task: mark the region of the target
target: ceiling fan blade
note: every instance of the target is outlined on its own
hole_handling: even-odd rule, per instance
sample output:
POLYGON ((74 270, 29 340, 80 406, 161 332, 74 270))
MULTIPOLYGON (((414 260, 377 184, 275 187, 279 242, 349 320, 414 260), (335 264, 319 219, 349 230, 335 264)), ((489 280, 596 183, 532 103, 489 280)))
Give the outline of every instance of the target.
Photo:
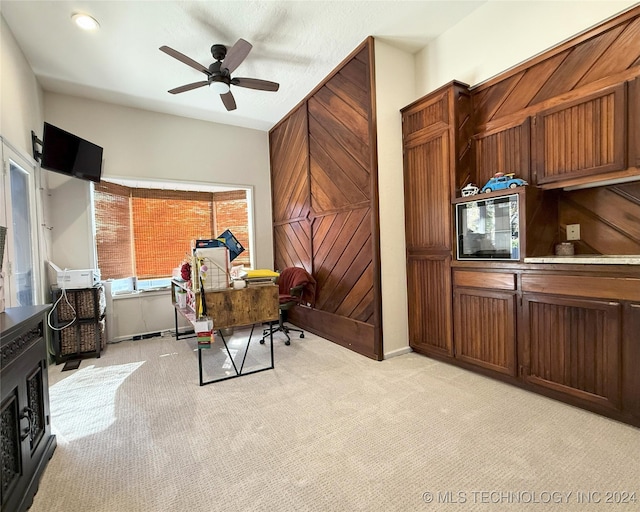
POLYGON ((227 68, 231 74, 244 60, 252 49, 252 45, 244 39, 239 39, 234 45, 234 46, 227 50, 226 56, 221 65, 221 68, 227 68))
POLYGON ((263 80, 251 78, 234 78, 231 80, 231 84, 236 86, 259 90, 276 92, 279 88, 279 84, 274 82, 263 80))
POLYGON ((183 54, 167 46, 161 46, 159 49, 165 53, 173 57, 183 63, 195 69, 204 73, 209 76, 210 74, 209 70, 205 67, 199 63, 183 54))
POLYGON ((189 84, 184 85, 170 90, 168 92, 172 94, 176 94, 184 92, 198 88, 204 86, 209 85, 209 81, 199 81, 201 82, 196 82, 189 84))
POLYGON ((236 103, 232 93, 228 92, 229 93, 221 94, 220 96, 222 100, 224 105, 228 111, 235 110, 236 108, 236 103))

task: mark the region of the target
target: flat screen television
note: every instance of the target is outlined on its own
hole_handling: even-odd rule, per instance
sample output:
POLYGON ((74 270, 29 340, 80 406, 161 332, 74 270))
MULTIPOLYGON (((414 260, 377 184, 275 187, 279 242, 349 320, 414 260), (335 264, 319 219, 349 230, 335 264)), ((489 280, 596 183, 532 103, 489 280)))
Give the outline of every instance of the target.
POLYGON ((103 148, 46 122, 44 126, 42 147, 41 168, 96 182, 100 182, 102 163, 103 148))

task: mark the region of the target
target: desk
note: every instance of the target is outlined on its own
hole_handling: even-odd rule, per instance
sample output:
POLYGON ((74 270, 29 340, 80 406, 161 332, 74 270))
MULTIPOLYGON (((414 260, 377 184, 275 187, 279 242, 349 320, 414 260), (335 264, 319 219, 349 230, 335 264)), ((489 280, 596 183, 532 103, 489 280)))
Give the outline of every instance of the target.
MULTIPOLYGON (((207 384, 254 373, 274 368, 273 347, 273 336, 270 332, 270 366, 246 372, 243 371, 246 356, 249 349, 255 325, 270 322, 277 321, 279 314, 279 299, 278 288, 275 284, 238 289, 230 289, 204 292, 204 298, 207 314, 213 321, 213 328, 218 331, 226 352, 233 365, 234 374, 210 380, 204 381, 203 372, 203 351, 209 349, 198 349, 199 375, 200 386, 207 384), (248 338, 241 365, 237 367, 228 346, 221 329, 250 326, 251 332, 248 338)), ((196 319, 196 310, 189 306, 182 308, 175 303, 176 288, 185 289, 185 283, 177 281, 172 281, 172 300, 175 310, 176 339, 178 339, 178 326, 177 317, 179 313, 193 323, 196 319)), ((202 294, 196 294, 193 301, 194 308, 197 308, 202 294)))

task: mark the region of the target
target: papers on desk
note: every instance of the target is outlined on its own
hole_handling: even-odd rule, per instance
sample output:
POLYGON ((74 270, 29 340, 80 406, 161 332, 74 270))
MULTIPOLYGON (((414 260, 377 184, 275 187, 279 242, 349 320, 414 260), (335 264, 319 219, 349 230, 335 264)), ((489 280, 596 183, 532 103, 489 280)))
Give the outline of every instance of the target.
POLYGON ((272 285, 275 281, 279 275, 279 273, 266 269, 258 269, 256 270, 248 270, 245 280, 247 282, 247 286, 255 286, 272 285))

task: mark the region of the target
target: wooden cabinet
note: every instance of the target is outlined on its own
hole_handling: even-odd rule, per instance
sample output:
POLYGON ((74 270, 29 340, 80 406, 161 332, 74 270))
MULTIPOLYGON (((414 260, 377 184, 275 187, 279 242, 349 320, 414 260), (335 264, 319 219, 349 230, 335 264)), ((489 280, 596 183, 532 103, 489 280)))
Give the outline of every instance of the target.
POLYGON ((640 335, 640 301, 626 303, 624 306, 623 315, 622 360, 622 405, 624 413, 637 425, 640 425, 640 335))
POLYGON ((2 481, 2 512, 24 511, 31 505, 41 475, 56 446, 55 439, 51 434, 48 388, 46 334, 46 316, 49 306, 29 306, 17 308, 10 308, 0 315, 1 381, 2 481))
POLYGON ((628 166, 636 168, 636 173, 640 173, 640 77, 638 77, 628 83, 628 119, 629 141, 629 157, 628 166))
POLYGON ((515 274, 504 272, 483 272, 455 270, 453 274, 454 291, 453 298, 454 324, 454 350, 455 358, 500 373, 516 377, 516 327, 517 295, 515 289, 515 274))
POLYGON ((520 364, 525 382, 533 388, 542 389, 552 396, 602 412, 615 413, 615 417, 637 424, 640 420, 640 381, 637 376, 637 368, 640 363, 640 345, 637 334, 640 323, 640 279, 629 277, 536 273, 522 275, 523 304, 522 309, 523 334, 520 364))
POLYGON ((602 181, 612 172, 626 170, 626 83, 622 83, 574 100, 539 112, 533 119, 534 125, 533 129, 535 146, 534 167, 537 184, 544 188, 555 188, 575 184, 602 181))
POLYGON ((620 367, 621 347, 621 304, 617 302, 602 301, 577 297, 562 297, 549 295, 523 293, 524 344, 521 364, 525 381, 534 386, 539 386, 570 397, 602 407, 619 410, 621 405, 620 367))
POLYGON ((451 203, 456 191, 455 168, 468 165, 468 146, 464 136, 464 126, 468 124, 470 103, 467 85, 454 82, 402 109, 404 160, 405 226, 407 258, 409 341, 411 347, 423 353, 449 357, 453 355, 452 339, 451 282, 451 260, 453 256, 453 223, 451 203))
POLYGON ((530 181, 530 143, 531 139, 530 130, 530 118, 528 117, 523 121, 505 125, 474 135, 473 139, 475 160, 475 168, 474 181, 478 187, 483 187, 495 174, 500 172, 506 174, 512 173, 528 182, 530 181))

